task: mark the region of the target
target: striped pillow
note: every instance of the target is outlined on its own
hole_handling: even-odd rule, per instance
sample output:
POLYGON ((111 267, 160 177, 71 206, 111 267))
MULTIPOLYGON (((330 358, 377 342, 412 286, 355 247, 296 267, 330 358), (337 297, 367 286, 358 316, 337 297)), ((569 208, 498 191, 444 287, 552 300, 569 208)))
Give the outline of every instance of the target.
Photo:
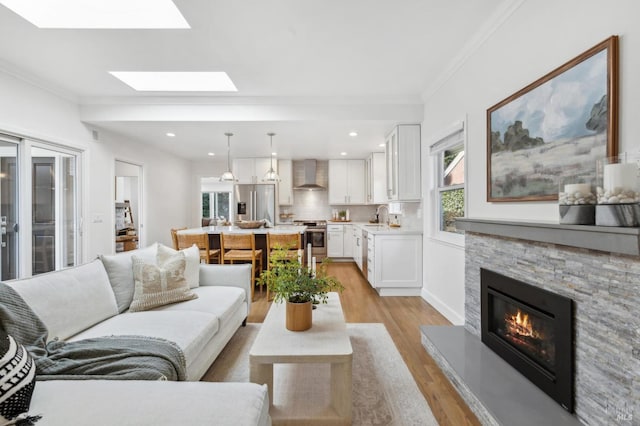
POLYGON ((2 424, 15 419, 19 416, 24 419, 29 408, 35 385, 36 367, 31 357, 24 347, 16 342, 14 338, 6 334, 4 330, 0 329, 0 419, 2 424))
POLYGON ((185 252, 176 252, 176 254, 158 259, 158 265, 147 263, 142 259, 132 255, 134 282, 134 293, 133 300, 129 308, 130 312, 144 311, 168 304, 198 298, 196 294, 191 291, 184 275, 186 265, 185 252))

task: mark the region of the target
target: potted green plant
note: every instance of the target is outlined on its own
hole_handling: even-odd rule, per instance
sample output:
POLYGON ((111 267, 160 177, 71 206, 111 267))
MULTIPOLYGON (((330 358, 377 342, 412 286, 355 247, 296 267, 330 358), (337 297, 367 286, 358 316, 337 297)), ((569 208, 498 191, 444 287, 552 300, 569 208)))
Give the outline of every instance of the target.
POLYGON ((267 271, 263 271, 258 280, 258 285, 267 285, 269 289, 274 295, 274 303, 286 302, 286 328, 293 331, 303 331, 311 328, 312 308, 313 303, 327 303, 327 293, 333 291, 342 291, 345 287, 335 278, 327 274, 328 258, 319 264, 314 273, 301 264, 301 258, 296 251, 289 250, 285 247, 277 247, 270 255, 270 266, 267 271))

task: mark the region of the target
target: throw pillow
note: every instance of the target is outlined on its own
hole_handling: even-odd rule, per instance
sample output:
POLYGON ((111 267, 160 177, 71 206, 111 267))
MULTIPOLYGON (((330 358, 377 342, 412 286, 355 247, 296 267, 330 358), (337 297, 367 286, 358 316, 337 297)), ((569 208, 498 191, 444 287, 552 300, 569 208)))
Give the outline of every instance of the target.
POLYGON ((16 342, 14 338, 8 335, 4 330, 0 329, 0 423, 10 422, 17 424, 27 421, 34 421, 38 419, 27 415, 35 385, 35 379, 36 367, 30 355, 22 345, 16 342))
POLYGON ((136 256, 151 262, 155 262, 157 251, 157 242, 145 248, 112 255, 103 255, 99 256, 108 274, 109 280, 115 295, 119 313, 124 312, 130 305, 133 299, 134 289, 134 281, 132 263, 132 256, 136 256))
MULTIPOLYGON (((200 254, 199 248, 194 244, 191 248, 179 250, 185 254, 186 263, 184 275, 187 282, 190 288, 197 288, 199 285, 200 254)), ((158 264, 162 264, 170 257, 176 254, 178 251, 158 243, 157 262, 158 264)))
POLYGON ((132 256, 134 281, 135 283, 133 300, 129 308, 130 312, 144 311, 168 304, 198 298, 196 294, 191 291, 184 275, 186 264, 185 254, 181 251, 172 256, 168 257, 158 264, 148 263, 136 256, 132 256))

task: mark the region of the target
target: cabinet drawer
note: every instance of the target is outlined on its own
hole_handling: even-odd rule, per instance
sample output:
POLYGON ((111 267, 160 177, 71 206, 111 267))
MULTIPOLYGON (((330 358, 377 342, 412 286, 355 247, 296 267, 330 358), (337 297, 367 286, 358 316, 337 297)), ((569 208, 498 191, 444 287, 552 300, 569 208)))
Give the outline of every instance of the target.
POLYGON ((327 231, 334 231, 343 232, 344 225, 338 225, 332 224, 334 225, 327 225, 327 231))

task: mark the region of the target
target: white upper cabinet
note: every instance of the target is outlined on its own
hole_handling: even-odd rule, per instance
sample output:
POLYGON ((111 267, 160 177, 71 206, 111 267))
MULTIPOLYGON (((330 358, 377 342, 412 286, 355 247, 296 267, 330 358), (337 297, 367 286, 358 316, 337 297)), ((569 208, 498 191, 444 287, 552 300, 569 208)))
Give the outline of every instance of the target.
POLYGON ((366 169, 365 174, 366 181, 365 185, 366 189, 366 200, 367 204, 382 204, 387 202, 386 181, 386 164, 385 153, 372 153, 365 162, 366 169))
POLYGON ((292 160, 278 160, 277 168, 279 176, 281 180, 278 186, 278 201, 279 205, 293 205, 293 185, 292 164, 292 160))
POLYGON ((418 201, 422 198, 421 189, 421 180, 420 125, 416 124, 414 125, 399 125, 387 136, 385 149, 386 159, 386 170, 387 174, 386 181, 387 200, 410 201, 418 201))
MULTIPOLYGON (((252 184, 260 182, 271 166, 271 158, 238 158, 233 160, 233 171, 238 183, 252 184)), ((277 172, 277 161, 274 161, 274 168, 277 172)))
POLYGON ((364 160, 329 160, 329 204, 333 205, 340 204, 365 204, 365 164, 364 160))

